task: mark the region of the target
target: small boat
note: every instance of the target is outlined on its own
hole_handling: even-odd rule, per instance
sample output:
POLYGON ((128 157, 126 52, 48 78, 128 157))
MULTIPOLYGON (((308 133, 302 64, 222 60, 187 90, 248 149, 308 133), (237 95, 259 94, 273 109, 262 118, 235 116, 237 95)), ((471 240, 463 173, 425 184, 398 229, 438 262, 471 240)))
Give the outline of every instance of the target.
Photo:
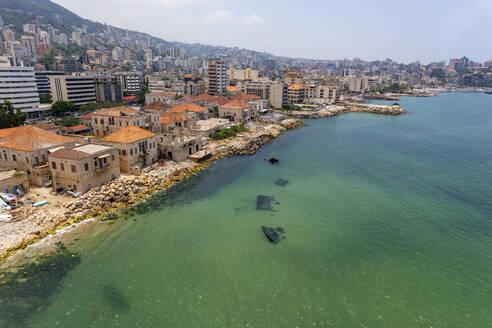
POLYGON ((48 203, 48 201, 43 201, 33 204, 34 207, 39 207, 44 205, 48 203))
POLYGON ((11 216, 13 215, 7 214, 0 214, 0 222, 7 222, 11 221, 13 217, 11 216))

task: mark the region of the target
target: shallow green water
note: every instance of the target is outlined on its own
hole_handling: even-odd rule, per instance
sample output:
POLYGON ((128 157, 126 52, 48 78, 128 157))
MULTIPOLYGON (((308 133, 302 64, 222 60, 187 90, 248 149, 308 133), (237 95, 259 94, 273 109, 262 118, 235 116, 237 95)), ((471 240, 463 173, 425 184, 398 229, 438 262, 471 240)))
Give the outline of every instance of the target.
POLYGON ((450 93, 431 98, 403 98, 400 103, 410 114, 393 117, 349 113, 335 118, 309 121, 310 126, 286 133, 255 155, 225 159, 214 164, 209 170, 154 198, 141 212, 88 235, 71 247, 82 254, 81 261, 60 281, 57 293, 46 295, 44 305, 17 320, 12 326, 43 327, 427 327, 492 327, 492 150, 492 96, 476 93, 450 93), (261 231, 261 226, 284 227, 286 239, 276 245, 270 244, 261 231), (273 196, 279 204, 272 203, 274 211, 256 211, 257 195, 273 196), (263 160, 273 155, 282 161, 274 166, 263 160), (274 182, 279 178, 290 180, 287 186, 279 187, 274 182))

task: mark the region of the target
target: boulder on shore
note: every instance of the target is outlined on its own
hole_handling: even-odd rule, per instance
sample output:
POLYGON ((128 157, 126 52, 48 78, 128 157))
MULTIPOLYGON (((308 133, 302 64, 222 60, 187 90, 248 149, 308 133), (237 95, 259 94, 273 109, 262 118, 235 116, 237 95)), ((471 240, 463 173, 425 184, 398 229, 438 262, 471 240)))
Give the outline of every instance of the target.
POLYGON ((273 157, 267 160, 272 164, 278 163, 279 161, 279 160, 273 157))

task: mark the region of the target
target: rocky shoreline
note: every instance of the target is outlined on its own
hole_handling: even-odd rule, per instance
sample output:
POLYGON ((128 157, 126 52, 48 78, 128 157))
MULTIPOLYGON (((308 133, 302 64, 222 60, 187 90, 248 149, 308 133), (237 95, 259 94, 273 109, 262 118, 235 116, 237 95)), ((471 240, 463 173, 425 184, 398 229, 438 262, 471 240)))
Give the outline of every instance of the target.
POLYGON ((203 148, 205 152, 211 154, 211 158, 201 163, 196 163, 189 160, 179 163, 168 161, 159 163, 144 169, 141 175, 135 176, 120 176, 109 184, 100 187, 94 188, 79 198, 58 203, 52 209, 30 207, 25 209, 22 218, 0 225, 0 264, 16 251, 22 249, 63 228, 89 218, 99 217, 103 219, 150 196, 156 192, 167 188, 206 168, 214 161, 229 156, 247 154, 253 154, 262 146, 280 135, 282 131, 294 129, 307 124, 297 119, 288 119, 276 124, 266 124, 256 123, 252 124, 251 132, 243 134, 234 138, 210 143, 203 148))
POLYGON ((344 103, 346 104, 328 106, 320 110, 315 111, 311 110, 293 111, 288 111, 280 110, 276 111, 276 113, 285 115, 290 117, 306 119, 314 119, 327 117, 331 117, 336 115, 354 112, 368 113, 386 115, 401 115, 407 113, 398 105, 392 105, 392 106, 368 104, 348 103, 344 103))

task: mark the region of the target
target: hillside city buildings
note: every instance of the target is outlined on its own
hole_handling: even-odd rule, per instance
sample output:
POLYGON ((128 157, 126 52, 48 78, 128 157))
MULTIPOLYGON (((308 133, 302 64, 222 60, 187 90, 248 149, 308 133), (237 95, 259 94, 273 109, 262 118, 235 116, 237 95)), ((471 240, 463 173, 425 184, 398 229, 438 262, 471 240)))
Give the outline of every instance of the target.
POLYGON ((364 96, 388 92, 423 92, 424 88, 447 87, 492 87, 492 61, 478 63, 465 57, 423 65, 418 62, 403 65, 392 60, 364 61, 360 59, 318 60, 286 58, 235 48, 210 48, 200 52, 200 45, 169 43, 148 35, 104 25, 97 29, 85 25, 70 26, 36 17, 20 26, 7 21, 0 25, 0 102, 8 101, 17 109, 28 114, 28 125, 0 130, 0 168, 21 171, 21 175, 31 186, 41 186, 50 181, 53 189, 83 192, 106 183, 122 174, 138 174, 146 167, 163 160, 183 161, 198 153, 216 132, 233 126, 280 119, 284 109, 320 108, 348 100, 362 100, 364 96), (76 112, 66 114, 71 126, 54 125, 58 119, 50 116, 50 106, 59 101, 74 103, 76 112), (82 108, 94 108, 81 113, 82 108))

